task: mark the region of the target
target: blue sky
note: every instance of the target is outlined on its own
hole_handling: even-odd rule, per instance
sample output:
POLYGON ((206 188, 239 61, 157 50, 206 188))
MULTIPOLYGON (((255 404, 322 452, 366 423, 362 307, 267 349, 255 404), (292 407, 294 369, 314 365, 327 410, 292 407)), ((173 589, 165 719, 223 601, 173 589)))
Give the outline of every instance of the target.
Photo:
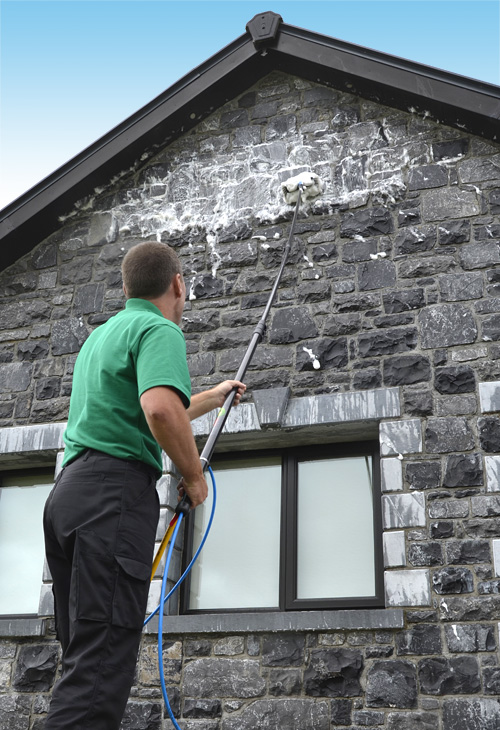
POLYGON ((284 1, 209 0, 0 0, 0 208, 8 204, 166 89, 178 79, 245 32, 245 24, 258 13, 270 10, 280 14, 286 23, 463 75, 500 85, 500 0, 290 0, 284 1))

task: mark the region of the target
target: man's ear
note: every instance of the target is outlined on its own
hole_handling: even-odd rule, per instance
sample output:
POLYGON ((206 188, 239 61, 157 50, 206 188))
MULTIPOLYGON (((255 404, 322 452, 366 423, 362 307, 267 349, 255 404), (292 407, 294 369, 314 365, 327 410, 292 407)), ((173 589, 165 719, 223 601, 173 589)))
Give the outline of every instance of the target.
POLYGON ((125 297, 128 298, 127 292, 124 282, 122 286, 122 287, 125 297))
POLYGON ((177 298, 184 298, 183 281, 182 274, 178 273, 173 276, 172 282, 173 290, 177 298))

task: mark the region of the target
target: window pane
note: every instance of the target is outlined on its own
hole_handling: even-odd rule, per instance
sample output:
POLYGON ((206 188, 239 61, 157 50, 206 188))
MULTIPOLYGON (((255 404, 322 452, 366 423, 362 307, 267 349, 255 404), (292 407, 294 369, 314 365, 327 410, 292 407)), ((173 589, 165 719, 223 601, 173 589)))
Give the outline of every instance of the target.
POLYGON ((38 610, 44 560, 44 546, 42 522, 43 507, 53 484, 36 484, 38 476, 34 475, 30 479, 20 478, 19 482, 31 482, 31 486, 10 486, 0 488, 0 614, 14 615, 19 614, 36 614, 38 610))
POLYGON ((298 521, 297 538, 298 542, 297 599, 373 596, 375 592, 374 534, 373 519, 373 498, 371 482, 371 457, 353 457, 299 462, 298 468, 298 521))
MULTIPOLYGON (((189 608, 194 609, 214 609, 279 607, 279 558, 280 536, 281 463, 265 462, 251 462, 228 465, 213 466, 217 489, 217 502, 214 520, 209 537, 192 570, 189 608)), ((206 502, 195 510, 195 530, 193 553, 197 548, 205 531, 212 504, 212 494, 206 502)))

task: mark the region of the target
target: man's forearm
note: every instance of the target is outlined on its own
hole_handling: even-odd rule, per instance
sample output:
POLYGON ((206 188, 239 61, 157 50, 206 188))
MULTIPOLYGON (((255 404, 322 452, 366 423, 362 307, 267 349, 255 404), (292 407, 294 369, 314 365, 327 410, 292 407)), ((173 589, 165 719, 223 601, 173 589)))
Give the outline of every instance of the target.
POLYGON ((234 405, 238 404, 246 386, 241 382, 234 380, 226 380, 215 387, 192 396, 190 406, 187 411, 189 419, 193 420, 216 408, 220 408, 224 403, 227 397, 232 390, 236 390, 234 405))

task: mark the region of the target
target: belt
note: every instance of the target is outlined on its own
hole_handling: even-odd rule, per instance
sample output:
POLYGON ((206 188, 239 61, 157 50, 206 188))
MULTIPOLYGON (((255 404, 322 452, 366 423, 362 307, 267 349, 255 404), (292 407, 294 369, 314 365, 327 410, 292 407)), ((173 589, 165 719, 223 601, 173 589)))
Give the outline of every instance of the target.
POLYGON ((135 468, 144 473, 151 478, 154 478, 156 482, 162 475, 162 473, 152 466, 139 460, 131 460, 118 457, 93 449, 87 449, 77 457, 76 461, 92 455, 106 458, 108 459, 117 461, 122 464, 132 465, 135 468))

